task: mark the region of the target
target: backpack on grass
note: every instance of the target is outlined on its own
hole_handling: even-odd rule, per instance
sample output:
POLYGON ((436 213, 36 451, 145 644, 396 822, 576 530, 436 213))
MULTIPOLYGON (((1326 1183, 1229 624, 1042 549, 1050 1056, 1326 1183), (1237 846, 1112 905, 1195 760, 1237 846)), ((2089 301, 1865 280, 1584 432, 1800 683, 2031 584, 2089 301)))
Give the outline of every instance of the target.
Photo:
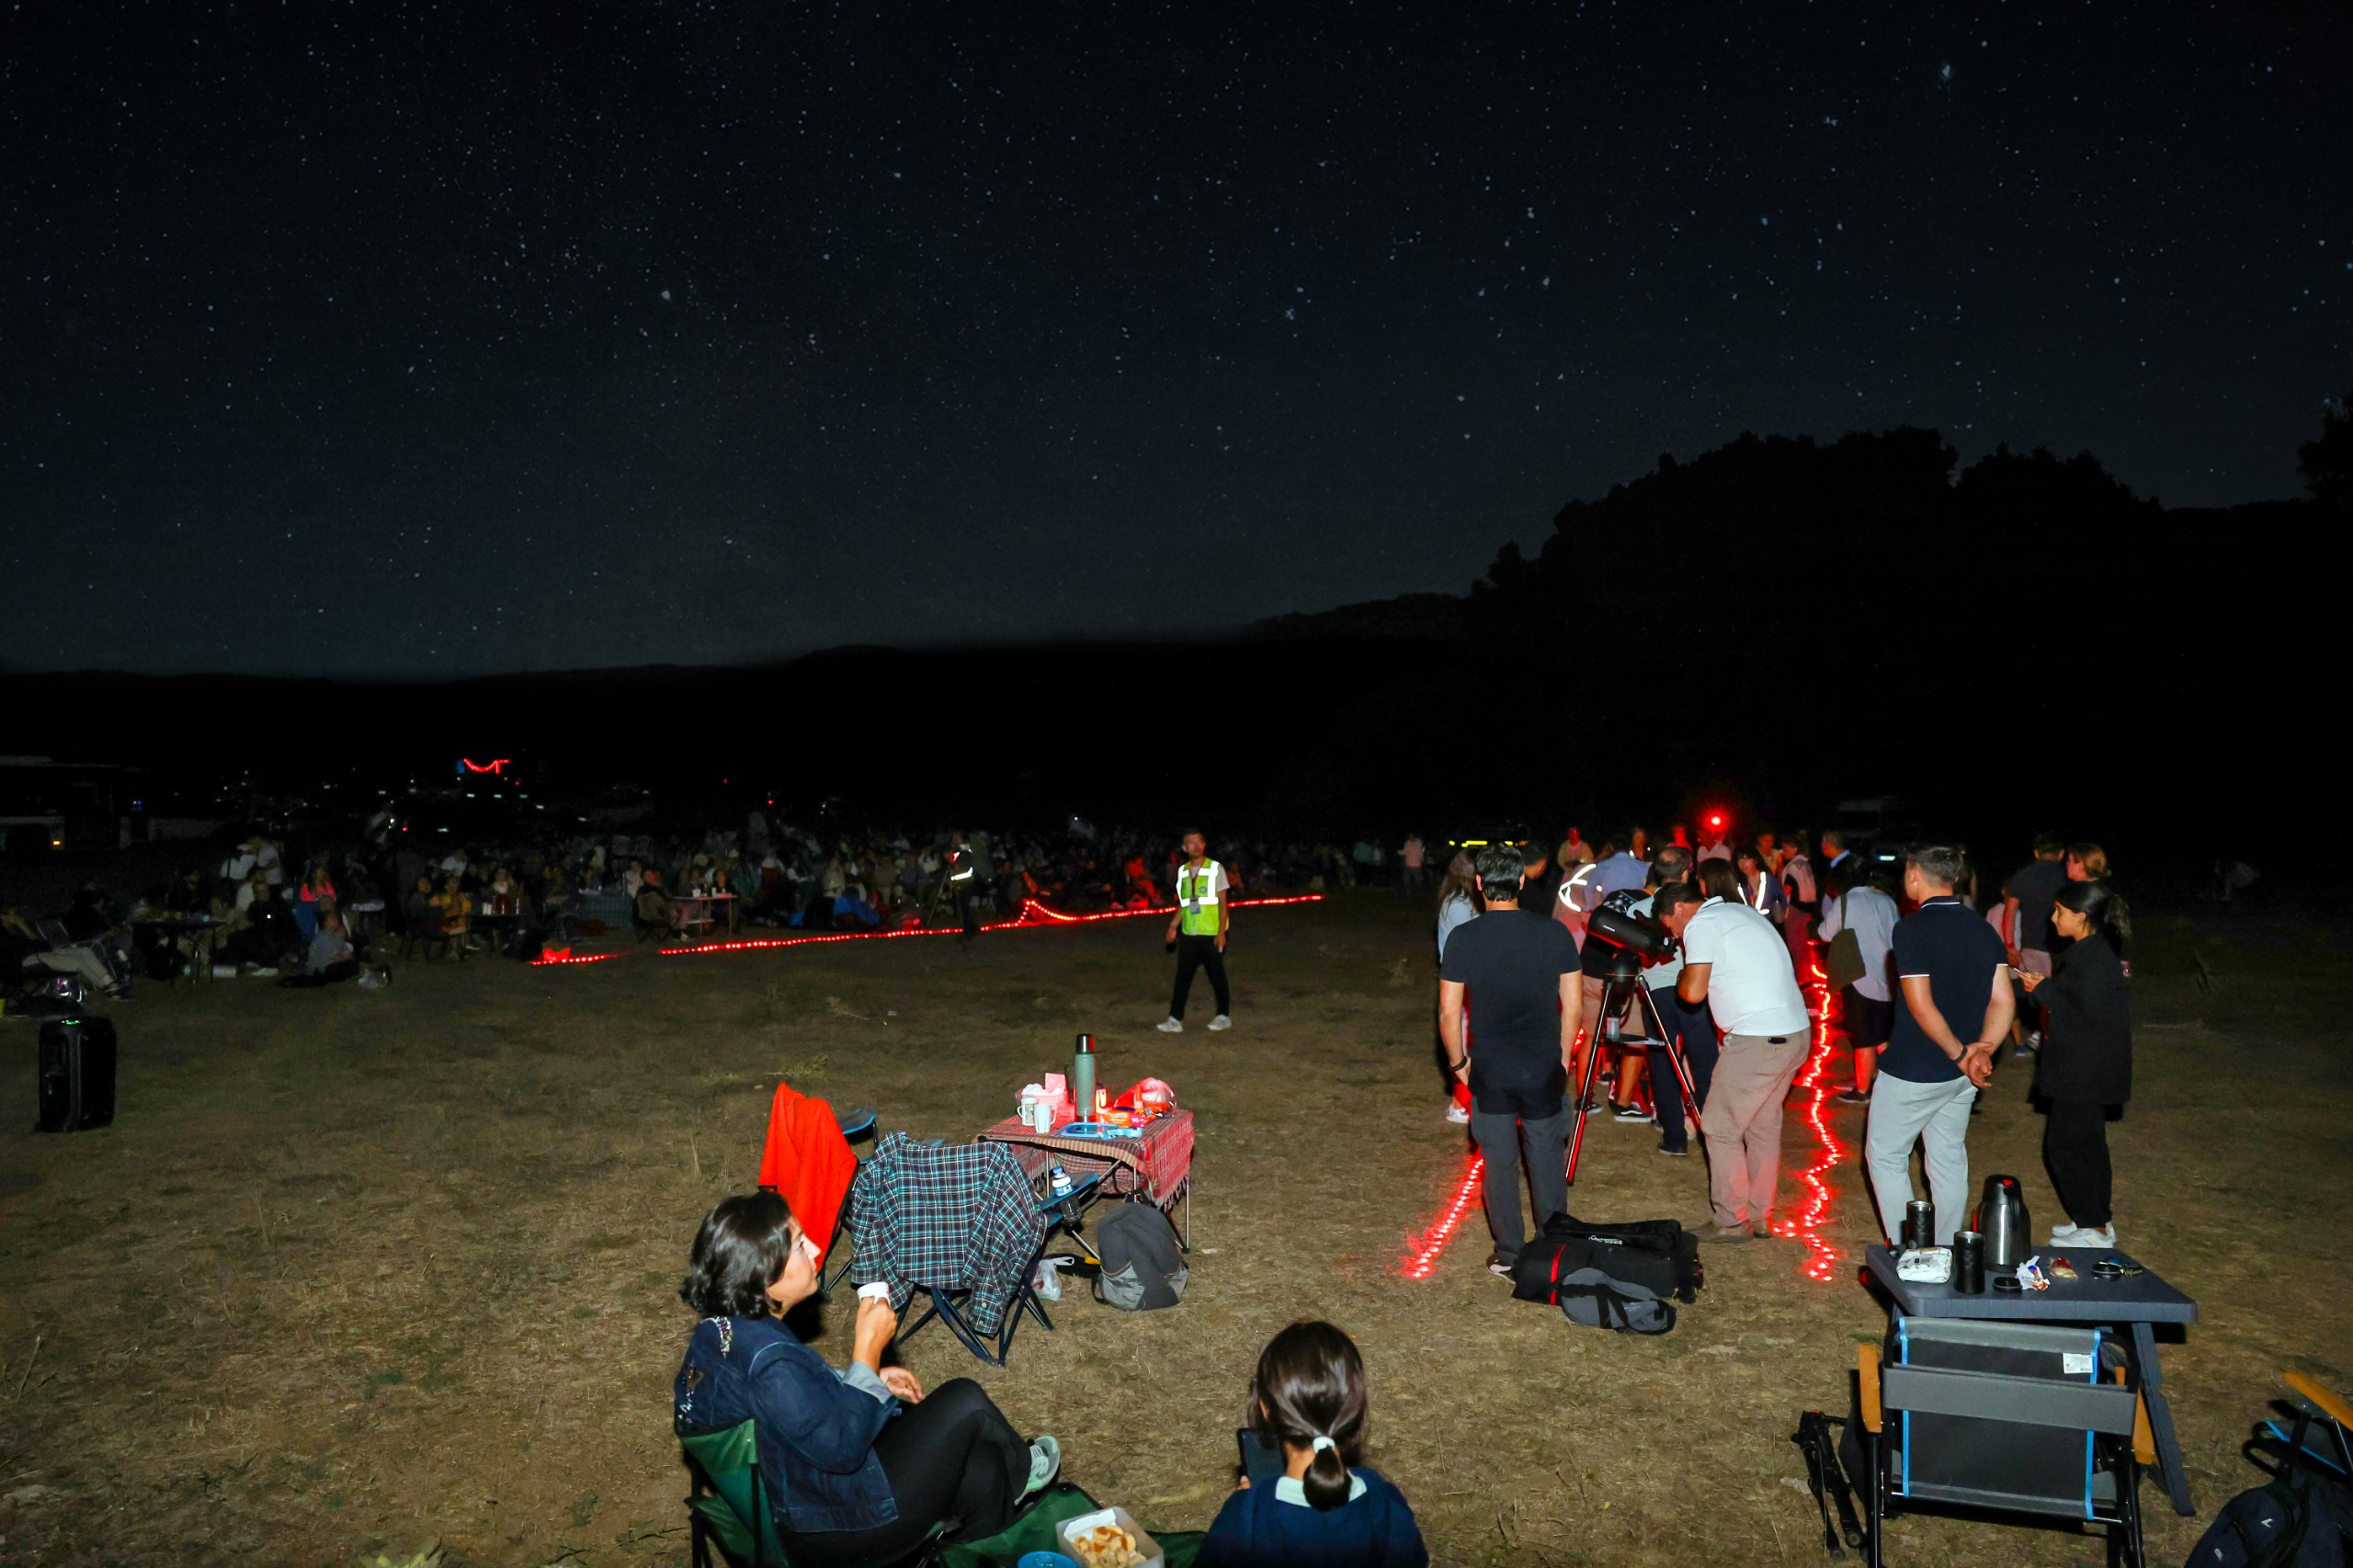
POLYGON ((1177 1305, 1188 1279, 1175 1232, 1164 1213, 1148 1202, 1129 1202, 1118 1204, 1096 1226, 1095 1249, 1102 1263, 1093 1288, 1097 1299, 1120 1311, 1151 1311, 1177 1305))
POLYGON ((1643 1335, 1669 1333, 1677 1320, 1674 1301, 1691 1303, 1705 1282, 1696 1239, 1673 1220, 1593 1225, 1563 1212, 1547 1219, 1542 1231, 1514 1264, 1512 1278, 1515 1298, 1558 1305, 1572 1323, 1643 1335))

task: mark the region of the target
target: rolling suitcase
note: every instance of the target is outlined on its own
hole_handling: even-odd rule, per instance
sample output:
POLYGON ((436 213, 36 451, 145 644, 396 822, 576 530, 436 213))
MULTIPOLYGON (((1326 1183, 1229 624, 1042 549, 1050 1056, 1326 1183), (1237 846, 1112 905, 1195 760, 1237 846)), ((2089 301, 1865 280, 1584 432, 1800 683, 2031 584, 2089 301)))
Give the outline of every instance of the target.
POLYGON ((43 1022, 40 1036, 37 1131, 75 1131, 110 1125, 115 1114, 116 1035, 110 1018, 85 1017, 43 1022))

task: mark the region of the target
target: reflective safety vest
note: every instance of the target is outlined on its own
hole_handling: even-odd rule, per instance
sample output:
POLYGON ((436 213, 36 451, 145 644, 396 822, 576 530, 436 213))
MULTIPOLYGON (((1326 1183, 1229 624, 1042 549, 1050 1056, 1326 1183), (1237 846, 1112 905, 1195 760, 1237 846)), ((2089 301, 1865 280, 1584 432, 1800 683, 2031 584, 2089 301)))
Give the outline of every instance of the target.
POLYGON ((1181 911, 1181 931, 1188 936, 1215 936, 1219 929, 1221 894, 1217 889, 1222 868, 1214 859, 1205 858, 1197 869, 1189 863, 1179 866, 1176 875, 1176 893, 1181 911))
POLYGON ((1559 903, 1567 910, 1574 913, 1587 913, 1583 907, 1583 896, 1586 891, 1586 879, 1596 869, 1592 863, 1588 862, 1582 865, 1576 872, 1562 883, 1556 894, 1559 903))

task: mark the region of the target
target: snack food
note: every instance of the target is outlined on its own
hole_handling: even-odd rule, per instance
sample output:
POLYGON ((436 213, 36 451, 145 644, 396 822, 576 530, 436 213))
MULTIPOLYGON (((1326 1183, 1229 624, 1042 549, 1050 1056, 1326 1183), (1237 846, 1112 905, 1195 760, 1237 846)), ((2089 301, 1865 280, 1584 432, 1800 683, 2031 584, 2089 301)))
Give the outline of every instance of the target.
POLYGON ((1147 1560, 1137 1551, 1135 1538, 1115 1523, 1101 1525, 1071 1539, 1072 1550, 1086 1568, 1139 1568, 1147 1560))

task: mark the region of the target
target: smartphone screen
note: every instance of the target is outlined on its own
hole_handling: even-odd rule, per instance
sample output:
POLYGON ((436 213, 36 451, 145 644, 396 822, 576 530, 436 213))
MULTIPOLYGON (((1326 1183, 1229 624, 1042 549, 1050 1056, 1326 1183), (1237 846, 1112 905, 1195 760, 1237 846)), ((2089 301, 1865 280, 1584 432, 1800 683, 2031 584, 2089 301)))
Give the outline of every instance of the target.
POLYGON ((1236 1431, 1238 1453, 1242 1471, 1254 1488, 1267 1484, 1284 1473, 1285 1466, 1279 1454, 1269 1450, 1259 1439, 1256 1432, 1246 1427, 1236 1431))

